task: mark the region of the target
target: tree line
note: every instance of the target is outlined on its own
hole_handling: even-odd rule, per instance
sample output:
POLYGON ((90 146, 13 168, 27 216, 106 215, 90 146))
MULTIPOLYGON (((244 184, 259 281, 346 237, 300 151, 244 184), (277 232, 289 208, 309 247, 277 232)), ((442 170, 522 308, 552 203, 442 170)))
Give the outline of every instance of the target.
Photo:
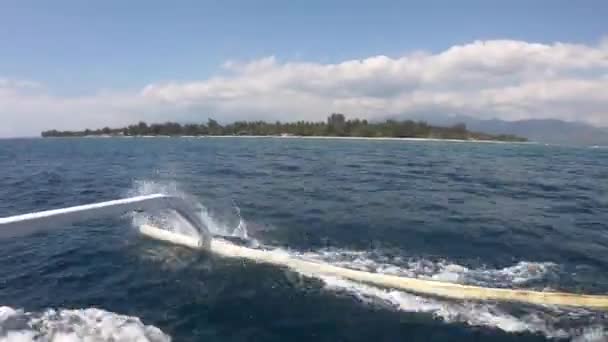
POLYGON ((87 129, 82 131, 64 131, 52 130, 41 132, 42 137, 71 137, 94 136, 216 136, 224 135, 261 136, 285 135, 304 136, 372 137, 419 138, 478 140, 523 141, 526 139, 511 135, 493 135, 469 131, 464 123, 458 124, 448 127, 434 126, 422 121, 403 120, 405 121, 387 120, 383 122, 372 122, 357 119, 349 120, 342 114, 336 113, 330 115, 325 122, 298 121, 289 123, 279 122, 270 123, 262 121, 238 121, 228 124, 222 125, 213 119, 209 119, 207 123, 193 124, 183 124, 172 122, 149 124, 144 122, 120 128, 87 129))

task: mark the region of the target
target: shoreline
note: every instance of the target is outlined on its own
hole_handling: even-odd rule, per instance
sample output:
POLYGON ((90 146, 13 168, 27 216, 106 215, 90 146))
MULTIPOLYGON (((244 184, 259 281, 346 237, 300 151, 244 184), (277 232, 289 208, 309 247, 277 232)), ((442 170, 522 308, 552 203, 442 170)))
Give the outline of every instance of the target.
POLYGON ((517 141, 495 140, 456 139, 426 138, 404 137, 371 137, 337 136, 285 136, 263 135, 212 135, 190 136, 147 135, 135 136, 115 136, 91 135, 90 136, 42 137, 42 139, 55 138, 81 138, 92 139, 97 138, 101 139, 116 138, 134 138, 151 139, 155 138, 164 139, 169 138, 192 139, 220 138, 225 139, 233 138, 242 139, 299 139, 322 140, 355 140, 378 141, 399 141, 422 142, 441 142, 464 143, 480 143, 503 144, 538 144, 538 142, 530 141, 517 141))
POLYGON ((229 136, 224 135, 220 136, 203 136, 206 138, 265 138, 288 139, 305 139, 328 140, 356 140, 379 141, 401 141, 424 142, 444 142, 467 143, 530 143, 529 141, 525 142, 498 140, 485 140, 463 139, 452 139, 430 138, 424 138, 406 137, 402 138, 396 137, 358 137, 326 136, 229 136))

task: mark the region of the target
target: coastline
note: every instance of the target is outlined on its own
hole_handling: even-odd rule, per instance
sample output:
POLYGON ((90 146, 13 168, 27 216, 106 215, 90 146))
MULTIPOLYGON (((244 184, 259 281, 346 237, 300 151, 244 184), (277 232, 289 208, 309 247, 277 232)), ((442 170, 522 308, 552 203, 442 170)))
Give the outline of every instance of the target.
POLYGON ((152 139, 156 138, 163 139, 171 138, 186 139, 201 139, 214 138, 227 139, 231 138, 244 139, 298 139, 321 140, 355 140, 378 141, 398 141, 421 142, 441 142, 464 143, 480 143, 503 144, 538 144, 538 142, 530 141, 487 140, 465 139, 422 138, 408 137, 401 138, 397 137, 364 137, 342 136, 287 136, 265 135, 204 135, 196 136, 180 135, 176 136, 162 135, 148 135, 132 136, 110 135, 90 135, 88 136, 60 137, 42 137, 42 139, 67 138, 67 139, 80 138, 91 139, 98 138, 102 139, 113 138, 133 138, 152 139))
POLYGON ((219 136, 203 136, 206 138, 263 138, 286 139, 302 139, 325 140, 356 140, 379 141, 390 141, 435 142, 473 143, 507 143, 531 143, 529 142, 508 141, 498 140, 485 140, 463 139, 452 139, 430 138, 422 138, 406 137, 402 138, 396 137, 358 137, 344 136, 346 137, 338 136, 230 136, 223 135, 219 136))

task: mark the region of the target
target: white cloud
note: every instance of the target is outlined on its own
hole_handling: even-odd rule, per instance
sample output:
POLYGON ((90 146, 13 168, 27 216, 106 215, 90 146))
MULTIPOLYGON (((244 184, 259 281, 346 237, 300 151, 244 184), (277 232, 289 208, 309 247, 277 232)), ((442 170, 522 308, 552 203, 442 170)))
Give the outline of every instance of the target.
POLYGON ((41 87, 40 83, 33 81, 29 80, 25 80, 5 78, 0 78, 0 91, 4 90, 27 89, 37 89, 41 87))
POLYGON ((127 124, 141 119, 153 121, 176 120, 205 120, 210 113, 222 121, 242 119, 320 120, 334 110, 369 119, 381 118, 387 115, 403 115, 425 113, 465 114, 482 118, 499 118, 509 120, 529 118, 554 118, 580 121, 608 126, 608 45, 603 43, 593 46, 560 43, 540 44, 506 40, 494 40, 454 46, 435 54, 416 52, 397 58, 379 56, 333 64, 279 62, 273 56, 244 63, 227 61, 218 76, 203 80, 188 82, 163 82, 147 85, 137 92, 128 93, 100 94, 76 98, 51 96, 41 91, 32 93, 27 81, 10 81, 0 78, 0 115, 5 123, 0 130, 0 135, 34 133, 47 128, 77 128, 127 124))

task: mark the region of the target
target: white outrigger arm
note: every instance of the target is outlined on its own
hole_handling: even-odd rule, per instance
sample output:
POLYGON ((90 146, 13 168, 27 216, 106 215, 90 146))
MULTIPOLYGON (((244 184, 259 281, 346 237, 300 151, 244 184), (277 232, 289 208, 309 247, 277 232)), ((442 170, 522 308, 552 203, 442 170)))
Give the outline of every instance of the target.
POLYGON ((208 248, 211 241, 211 234, 201 220, 196 214, 196 210, 186 201, 179 197, 160 194, 153 194, 122 199, 38 212, 8 217, 0 218, 0 239, 29 235, 37 232, 58 229, 77 222, 106 217, 114 217, 135 211, 155 211, 167 209, 174 210, 200 232, 201 237, 198 243, 200 248, 208 248))

